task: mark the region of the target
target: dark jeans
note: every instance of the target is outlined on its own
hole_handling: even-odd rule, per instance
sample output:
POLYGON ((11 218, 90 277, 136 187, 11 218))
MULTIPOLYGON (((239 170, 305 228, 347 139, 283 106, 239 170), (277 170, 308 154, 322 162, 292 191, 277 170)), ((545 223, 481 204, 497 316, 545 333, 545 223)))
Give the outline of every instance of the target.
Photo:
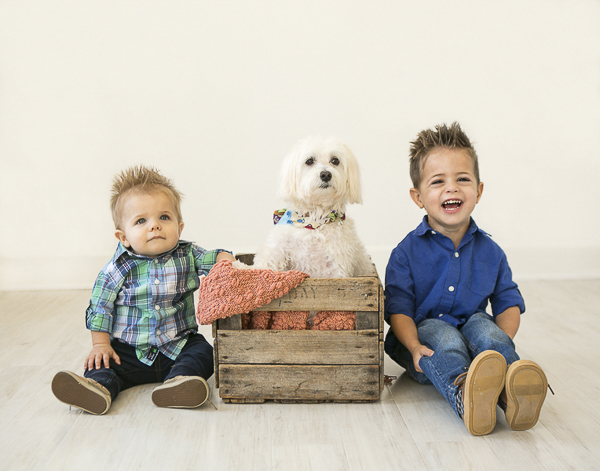
POLYGON ((85 371, 84 376, 94 380, 108 389, 114 402, 120 392, 137 385, 162 382, 177 376, 199 376, 207 380, 214 373, 213 348, 206 340, 202 334, 197 333, 190 335, 179 356, 174 361, 159 352, 151 367, 138 360, 134 347, 115 339, 110 343, 120 359, 121 365, 116 364, 112 358, 110 361, 110 367, 85 371))

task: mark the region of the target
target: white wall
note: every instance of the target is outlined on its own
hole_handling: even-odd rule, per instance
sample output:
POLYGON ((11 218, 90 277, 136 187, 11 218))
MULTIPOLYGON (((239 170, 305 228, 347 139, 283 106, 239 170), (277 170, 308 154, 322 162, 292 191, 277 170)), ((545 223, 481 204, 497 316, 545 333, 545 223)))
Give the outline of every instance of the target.
POLYGON ((420 222, 422 214, 409 198, 408 144, 422 128, 458 119, 477 146, 485 192, 473 216, 504 248, 517 278, 600 276, 600 3, 591 0, 447 1, 281 1, 0 0, 0 289, 91 288, 96 274, 116 247, 108 205, 111 177, 125 167, 140 163, 157 165, 186 195, 184 237, 209 248, 224 247, 238 252, 255 250, 270 228, 279 163, 296 141, 309 134, 336 135, 347 141, 363 165, 364 204, 349 209, 382 275, 391 249, 420 222))

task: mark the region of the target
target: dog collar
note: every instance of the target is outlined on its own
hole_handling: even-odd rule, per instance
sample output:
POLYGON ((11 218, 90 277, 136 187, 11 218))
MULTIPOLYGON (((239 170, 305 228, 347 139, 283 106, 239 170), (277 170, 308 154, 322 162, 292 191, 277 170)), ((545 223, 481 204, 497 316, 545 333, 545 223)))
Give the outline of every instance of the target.
POLYGON ((273 220, 274 224, 288 224, 312 230, 318 229, 321 226, 330 223, 337 222, 341 225, 345 219, 345 213, 339 213, 336 211, 331 211, 330 213, 319 219, 312 218, 310 214, 299 215, 296 211, 290 210, 283 209, 274 211, 273 220))

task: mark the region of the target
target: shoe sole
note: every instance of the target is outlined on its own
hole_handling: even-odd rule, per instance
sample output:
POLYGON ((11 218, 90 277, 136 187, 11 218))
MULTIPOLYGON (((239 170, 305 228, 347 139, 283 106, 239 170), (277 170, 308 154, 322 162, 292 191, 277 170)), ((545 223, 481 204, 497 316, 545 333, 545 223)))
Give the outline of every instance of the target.
POLYGON ((470 366, 465 383, 463 395, 464 410, 463 419, 468 431, 473 435, 477 436, 486 435, 492 432, 496 424, 496 408, 499 396, 504 387, 507 367, 505 359, 500 353, 493 351, 485 351, 476 357, 470 366))
POLYGON ((532 428, 538 421, 541 409, 546 396, 548 385, 546 376, 540 367, 534 362, 527 360, 519 360, 509 366, 506 379, 506 388, 507 402, 505 415, 508 424, 511 429, 518 431, 523 431, 532 428))
POLYGON ((204 379, 199 377, 190 377, 174 384, 166 384, 156 387, 152 393, 152 401, 157 407, 174 408, 195 408, 201 406, 208 398, 208 385, 204 379))
POLYGON ((64 371, 56 374, 52 381, 51 387, 53 393, 58 400, 70 406, 73 406, 95 415, 101 415, 108 411, 110 404, 102 394, 94 387, 75 374, 64 371))

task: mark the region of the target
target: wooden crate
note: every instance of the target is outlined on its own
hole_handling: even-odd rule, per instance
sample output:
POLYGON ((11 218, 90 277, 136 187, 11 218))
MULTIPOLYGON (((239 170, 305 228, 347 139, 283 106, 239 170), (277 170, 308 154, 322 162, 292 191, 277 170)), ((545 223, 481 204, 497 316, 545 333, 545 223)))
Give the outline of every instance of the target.
MULTIPOLYGON (((383 387, 383 288, 374 266, 372 275, 339 279, 321 278, 307 279, 286 295, 257 310, 274 311, 356 311, 356 329, 351 331, 320 331, 242 330, 241 315, 213 322, 215 381, 224 402, 261 403, 268 399, 280 402, 369 402, 378 400, 383 387)), ((243 261, 249 264, 251 255, 243 261)))

